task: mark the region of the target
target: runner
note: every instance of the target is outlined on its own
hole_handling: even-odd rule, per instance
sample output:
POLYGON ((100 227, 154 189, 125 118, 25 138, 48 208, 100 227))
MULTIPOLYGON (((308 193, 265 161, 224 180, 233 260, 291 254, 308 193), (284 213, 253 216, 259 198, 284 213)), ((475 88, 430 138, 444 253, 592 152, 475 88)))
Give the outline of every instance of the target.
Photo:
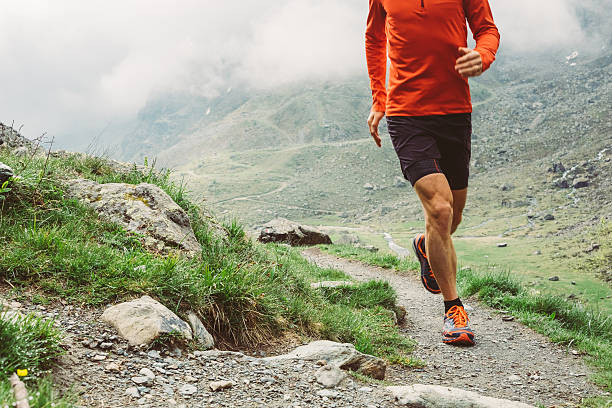
POLYGON ((369 0, 369 11, 366 33, 366 56, 373 98, 372 109, 368 119, 370 132, 376 144, 382 147, 378 129, 381 120, 386 114, 389 133, 405 178, 410 181, 421 201, 425 212, 425 234, 418 234, 413 241, 413 249, 421 264, 421 279, 426 289, 434 294, 443 293, 445 310, 442 342, 456 345, 474 345, 474 335, 469 326, 469 319, 458 295, 456 284, 456 255, 451 236, 458 227, 466 201, 471 151, 471 115, 472 109, 468 78, 481 75, 493 63, 499 44, 499 34, 494 22, 488 0, 369 0), (467 19, 477 45, 474 50, 467 47, 467 19), (388 90, 386 86, 387 50, 391 61, 388 90))

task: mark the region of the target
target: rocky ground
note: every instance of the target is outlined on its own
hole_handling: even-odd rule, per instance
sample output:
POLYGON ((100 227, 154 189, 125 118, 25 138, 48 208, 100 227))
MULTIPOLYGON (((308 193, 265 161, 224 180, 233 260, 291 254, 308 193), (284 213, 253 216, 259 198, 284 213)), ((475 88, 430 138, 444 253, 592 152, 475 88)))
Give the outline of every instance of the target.
MULTIPOLYGON (((131 346, 110 327, 99 320, 103 310, 85 308, 61 303, 45 305, 12 302, 13 307, 22 313, 32 312, 55 320, 65 334, 64 345, 66 351, 54 376, 64 389, 72 388, 80 397, 79 406, 86 407, 314 407, 390 407, 399 405, 387 386, 392 384, 398 386, 417 384, 442 385, 475 392, 482 395, 549 407, 575 407, 584 398, 604 393, 588 381, 590 370, 572 350, 553 345, 545 338, 515 322, 503 321, 501 316, 475 302, 469 302, 470 313, 478 344, 472 348, 455 348, 440 344, 441 300, 423 290, 416 276, 401 276, 385 270, 334 257, 313 248, 303 251, 305 257, 323 267, 331 267, 343 270, 358 280, 385 279, 398 291, 399 303, 407 308, 407 323, 400 329, 419 343, 414 356, 427 362, 426 368, 414 369, 395 366, 388 368, 385 382, 364 383, 351 376, 326 370, 326 375, 340 375, 338 386, 331 386, 321 379, 324 362, 312 360, 272 360, 237 352, 221 351, 203 351, 157 350, 131 346)), ((0 293, 11 302, 10 291, 0 287, 0 293)))
POLYGON ((423 359, 427 364, 423 369, 409 370, 390 366, 386 379, 397 385, 422 384, 438 384, 474 391, 488 396, 513 400, 550 407, 573 407, 578 405, 582 398, 599 395, 603 392, 587 380, 591 372, 579 355, 574 355, 571 350, 551 343, 548 339, 513 321, 504 321, 501 315, 473 300, 468 300, 471 327, 475 330, 477 345, 471 348, 454 348, 440 343, 443 307, 441 298, 424 291, 416 275, 399 275, 384 269, 366 266, 358 262, 346 260, 322 253, 315 247, 302 252, 306 257, 320 266, 340 269, 359 280, 382 279, 389 281, 398 293, 398 303, 407 309, 406 326, 402 329, 419 343, 413 357, 423 359))

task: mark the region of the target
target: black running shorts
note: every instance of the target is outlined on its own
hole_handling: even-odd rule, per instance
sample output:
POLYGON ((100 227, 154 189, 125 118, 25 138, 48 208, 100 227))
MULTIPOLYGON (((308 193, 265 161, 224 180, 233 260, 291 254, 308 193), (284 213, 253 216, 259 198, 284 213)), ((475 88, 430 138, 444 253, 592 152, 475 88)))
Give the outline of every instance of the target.
POLYGON ((404 177, 413 185, 421 178, 432 173, 443 173, 446 177, 452 191, 467 188, 469 175, 469 164, 471 156, 471 113, 466 113, 457 114, 422 116, 390 116, 386 118, 392 142, 398 156, 404 177))

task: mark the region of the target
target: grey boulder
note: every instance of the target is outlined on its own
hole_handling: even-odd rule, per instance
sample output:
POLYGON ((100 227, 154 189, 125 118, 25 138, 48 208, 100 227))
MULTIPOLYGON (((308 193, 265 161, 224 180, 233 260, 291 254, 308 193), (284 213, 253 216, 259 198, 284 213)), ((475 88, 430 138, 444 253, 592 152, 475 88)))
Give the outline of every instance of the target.
POLYGON ((178 334, 189 341, 193 338, 191 329, 187 323, 182 320, 162 304, 148 296, 144 296, 138 299, 112 306, 105 310, 101 317, 101 320, 113 326, 123 338, 124 338, 132 345, 149 344, 156 339, 165 334, 178 334))
POLYGON ((435 385, 429 385, 415 384, 411 386, 396 386, 386 387, 392 394, 399 405, 415 408, 534 408, 533 406, 518 402, 482 396, 474 392, 448 387, 435 385))
POLYGON ((144 183, 136 185, 117 183, 100 184, 90 180, 82 179, 74 179, 67 182, 68 188, 68 194, 97 211, 100 216, 125 227, 128 231, 145 235, 144 244, 149 250, 165 254, 178 250, 190 256, 194 256, 201 251, 201 247, 194 235, 189 218, 185 212, 162 190, 158 186, 144 183))
POLYGON ((277 218, 264 225, 262 230, 258 239, 260 242, 267 243, 271 242, 286 243, 293 246, 305 246, 323 244, 331 244, 332 242, 329 236, 313 227, 301 225, 283 218, 277 218))
POLYGON ((341 369, 355 371, 370 377, 381 380, 384 379, 386 370, 386 362, 379 358, 359 352, 355 349, 354 345, 347 343, 341 343, 325 340, 319 340, 297 348, 288 354, 262 359, 266 361, 295 360, 315 361, 324 360, 329 365, 335 366, 341 369))

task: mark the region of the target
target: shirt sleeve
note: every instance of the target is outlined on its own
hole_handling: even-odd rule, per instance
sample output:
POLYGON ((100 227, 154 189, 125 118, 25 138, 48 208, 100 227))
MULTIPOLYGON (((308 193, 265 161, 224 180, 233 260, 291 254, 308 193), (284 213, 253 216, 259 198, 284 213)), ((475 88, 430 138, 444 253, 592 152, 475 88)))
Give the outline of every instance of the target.
POLYGON ((488 0, 465 0, 465 10, 467 19, 475 40, 476 44, 475 50, 481 54, 484 72, 494 62, 497 51, 499 47, 500 35, 494 22, 490 6, 488 0))
POLYGON ((370 80, 370 86, 372 91, 373 103, 373 110, 385 113, 387 96, 386 85, 387 51, 387 39, 385 29, 386 17, 386 13, 382 5, 379 0, 369 0, 369 10, 365 39, 366 58, 370 80))

